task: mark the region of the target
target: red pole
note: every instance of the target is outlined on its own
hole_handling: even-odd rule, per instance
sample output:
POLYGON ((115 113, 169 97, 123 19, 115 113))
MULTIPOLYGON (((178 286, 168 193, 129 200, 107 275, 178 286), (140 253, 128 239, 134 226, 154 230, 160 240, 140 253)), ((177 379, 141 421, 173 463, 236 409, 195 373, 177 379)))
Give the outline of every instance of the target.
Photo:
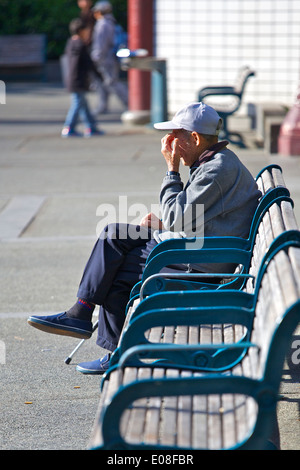
MULTIPOLYGON (((153 56, 153 0, 128 0, 128 23, 129 49, 134 50, 139 48, 148 50, 149 56, 153 56)), ((147 72, 135 69, 129 69, 128 74, 129 102, 129 111, 135 111, 150 110, 151 88, 151 72, 147 72)))

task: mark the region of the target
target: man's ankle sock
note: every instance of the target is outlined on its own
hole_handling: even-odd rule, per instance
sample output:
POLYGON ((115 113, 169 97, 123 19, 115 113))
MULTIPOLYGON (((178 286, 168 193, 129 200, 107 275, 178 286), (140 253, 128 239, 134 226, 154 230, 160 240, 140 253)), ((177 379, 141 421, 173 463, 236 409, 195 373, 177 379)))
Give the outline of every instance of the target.
POLYGON ((91 321, 94 309, 95 309, 95 305, 92 303, 84 299, 80 298, 78 298, 77 302, 67 311, 66 312, 67 316, 71 318, 83 320, 87 321, 91 321))

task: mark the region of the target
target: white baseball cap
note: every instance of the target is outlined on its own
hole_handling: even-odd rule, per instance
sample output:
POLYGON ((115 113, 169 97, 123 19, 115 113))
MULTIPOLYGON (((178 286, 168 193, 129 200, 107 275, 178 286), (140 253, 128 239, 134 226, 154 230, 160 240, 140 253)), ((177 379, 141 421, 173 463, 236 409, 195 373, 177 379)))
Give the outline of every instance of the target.
POLYGON ((172 120, 154 124, 154 128, 161 130, 165 130, 184 129, 193 132, 197 132, 201 134, 214 135, 218 135, 222 124, 222 120, 216 111, 211 107, 201 102, 194 102, 196 103, 191 103, 178 111, 175 115, 172 120))

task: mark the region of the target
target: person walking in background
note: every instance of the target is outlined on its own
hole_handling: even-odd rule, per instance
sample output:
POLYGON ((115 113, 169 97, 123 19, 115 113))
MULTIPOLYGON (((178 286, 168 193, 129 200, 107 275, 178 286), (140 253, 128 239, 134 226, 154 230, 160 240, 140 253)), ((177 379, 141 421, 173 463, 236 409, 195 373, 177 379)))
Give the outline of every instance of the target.
POLYGON ((79 16, 83 21, 86 27, 88 28, 89 32, 87 41, 87 45, 91 45, 93 31, 96 20, 95 18, 92 10, 93 4, 91 0, 77 0, 77 4, 80 10, 80 14, 79 16))
POLYGON ((85 95, 89 88, 89 74, 92 70, 97 74, 100 81, 101 75, 96 70, 88 52, 87 45, 89 34, 89 30, 82 19, 76 18, 70 22, 69 28, 71 36, 67 43, 66 48, 67 66, 68 70, 67 77, 67 88, 71 95, 71 104, 60 136, 65 137, 80 136, 75 128, 78 122, 79 118, 83 121, 85 127, 84 132, 84 137, 89 137, 93 135, 99 135, 102 133, 96 127, 95 121, 92 115, 85 95))
POLYGON ((95 111, 95 115, 107 112, 108 108, 108 98, 111 93, 115 93, 127 109, 128 99, 127 87, 119 81, 119 64, 115 54, 115 39, 117 23, 112 13, 112 5, 107 1, 101 1, 96 3, 92 10, 96 19, 96 23, 94 28, 91 49, 91 57, 97 69, 101 74, 103 78, 102 82, 98 80, 96 90, 99 96, 99 104, 95 111))

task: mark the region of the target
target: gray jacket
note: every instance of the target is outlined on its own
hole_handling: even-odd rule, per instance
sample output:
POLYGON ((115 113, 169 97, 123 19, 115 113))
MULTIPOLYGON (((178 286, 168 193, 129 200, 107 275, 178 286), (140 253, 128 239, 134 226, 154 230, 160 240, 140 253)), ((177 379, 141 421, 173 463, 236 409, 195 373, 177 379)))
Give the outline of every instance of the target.
POLYGON ((114 42, 115 28, 116 22, 114 18, 111 14, 107 14, 102 19, 98 19, 94 27, 92 40, 91 55, 92 60, 97 64, 105 65, 108 62, 114 61, 114 42))
MULTIPOLYGON (((157 242, 173 237, 218 236, 234 236, 247 238, 253 217, 261 194, 253 177, 247 169, 233 152, 225 148, 216 153, 212 152, 212 156, 202 163, 202 155, 197 164, 191 168, 189 180, 184 188, 180 176, 166 176, 163 181, 160 196, 160 204, 163 223, 166 231, 155 231, 153 235, 157 242)), ((217 264, 211 265, 202 264, 193 267, 205 272, 229 272, 234 270, 234 265, 217 264)), ((222 143, 218 143, 216 148, 222 147, 222 143)))

